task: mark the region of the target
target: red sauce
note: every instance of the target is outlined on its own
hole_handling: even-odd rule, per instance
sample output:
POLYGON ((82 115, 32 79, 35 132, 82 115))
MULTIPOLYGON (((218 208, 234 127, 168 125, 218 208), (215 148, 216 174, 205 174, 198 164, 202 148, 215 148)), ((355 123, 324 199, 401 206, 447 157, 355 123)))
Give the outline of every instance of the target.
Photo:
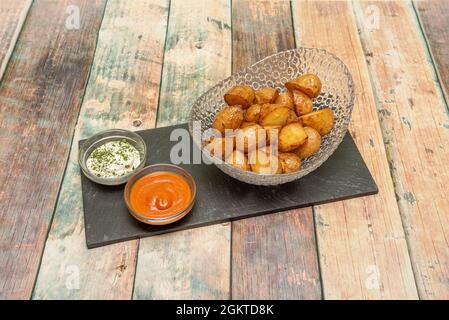
POLYGON ((191 201, 192 193, 188 183, 179 175, 169 172, 155 172, 141 178, 134 183, 130 193, 130 203, 133 210, 141 215, 151 219, 158 218, 168 218, 177 215, 188 207, 191 201))

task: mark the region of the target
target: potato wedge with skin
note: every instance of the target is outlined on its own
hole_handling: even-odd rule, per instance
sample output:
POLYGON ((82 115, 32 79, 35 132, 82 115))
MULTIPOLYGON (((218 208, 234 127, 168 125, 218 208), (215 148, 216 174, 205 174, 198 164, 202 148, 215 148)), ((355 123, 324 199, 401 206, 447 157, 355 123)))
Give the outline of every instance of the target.
POLYGON ((239 105, 244 109, 248 108, 252 105, 255 98, 255 94, 253 89, 246 85, 236 85, 230 89, 225 93, 224 98, 225 102, 230 106, 239 105))
POLYGON ((313 104, 311 99, 307 95, 302 92, 297 90, 293 90, 292 93, 294 108, 297 115, 299 116, 307 114, 313 111, 313 104))
POLYGON ((275 101, 275 104, 283 105, 291 109, 294 109, 294 106, 293 99, 290 92, 286 92, 279 94, 275 101))
POLYGON ((259 90, 255 91, 255 103, 258 104, 274 103, 274 102, 278 96, 278 92, 275 88, 267 87, 259 90))
POLYGON ((261 111, 259 120, 259 124, 263 126, 273 126, 271 125, 281 126, 285 125, 288 119, 291 114, 290 113, 291 109, 282 105, 272 104, 263 105, 261 111))
POLYGON ((311 156, 317 152, 320 148, 321 142, 321 136, 318 131, 314 129, 311 127, 304 127, 304 129, 307 135, 307 139, 305 143, 298 148, 292 151, 293 152, 300 158, 303 159, 311 156))
POLYGON ((281 164, 282 169, 282 173, 286 173, 295 172, 301 169, 301 161, 299 157, 296 154, 292 153, 279 153, 279 160, 281 164))
POLYGON ((249 161, 252 171, 257 173, 264 174, 277 174, 282 173, 282 167, 279 161, 278 156, 273 155, 264 148, 260 148, 262 149, 257 149, 252 151, 249 156, 249 161))
POLYGON ((225 134, 225 129, 232 129, 234 130, 240 128, 241 124, 243 121, 243 110, 238 106, 227 106, 217 114, 213 123, 212 127, 216 129, 223 134, 225 134))
POLYGON ((282 152, 288 152, 293 150, 304 144, 307 138, 307 135, 303 127, 300 123, 296 122, 287 125, 282 128, 279 134, 279 150, 282 152))
POLYGON ((275 144, 275 145, 277 149, 278 144, 278 140, 280 129, 281 131, 281 126, 266 126, 264 127, 266 134, 266 144, 268 145, 275 144))
POLYGON ((258 104, 253 104, 247 109, 244 115, 244 117, 245 121, 250 122, 258 123, 259 121, 262 105, 258 104))
POLYGON ((226 159, 226 162, 239 169, 248 171, 252 170, 249 164, 247 156, 242 152, 238 150, 234 150, 230 156, 226 159))
POLYGON ((321 82, 317 75, 311 74, 304 74, 297 78, 289 81, 284 85, 289 91, 298 90, 304 93, 311 98, 314 98, 318 96, 321 90, 321 82))
POLYGON ((255 125, 258 123, 250 122, 243 121, 240 127, 241 129, 251 126, 255 125))
POLYGON ((246 127, 237 131, 236 138, 236 149, 242 152, 246 153, 257 148, 264 147, 266 146, 266 133, 260 125, 256 124, 251 126, 246 127))
POLYGON ((207 144, 206 144, 204 148, 213 156, 215 156, 221 159, 223 159, 227 157, 233 152, 235 145, 234 137, 215 137, 207 144))
POLYGON ((334 123, 334 116, 332 110, 328 108, 325 108, 299 117, 299 121, 305 126, 311 127, 318 131, 321 136, 328 134, 332 130, 334 123))
POLYGON ((289 124, 294 122, 298 122, 299 120, 298 116, 296 115, 295 111, 292 110, 291 109, 287 118, 286 124, 289 124))

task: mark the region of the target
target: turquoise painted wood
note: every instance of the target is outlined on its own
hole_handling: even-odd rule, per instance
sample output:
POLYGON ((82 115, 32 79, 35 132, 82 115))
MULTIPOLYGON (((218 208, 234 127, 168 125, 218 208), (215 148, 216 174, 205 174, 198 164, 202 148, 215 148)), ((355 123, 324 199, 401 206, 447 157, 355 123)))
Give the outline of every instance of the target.
MULTIPOLYGON (((339 1, 329 2, 315 1, 313 2, 292 2, 294 27, 298 46, 318 47, 323 48, 337 55, 346 64, 352 75, 356 89, 355 102, 349 129, 365 161, 379 188, 377 195, 338 202, 314 207, 314 212, 324 299, 417 299, 417 293, 404 232, 395 195, 382 134, 382 127, 377 113, 375 95, 372 89, 369 70, 357 28, 362 26, 356 24, 352 1, 339 1)), ((392 32, 385 25, 385 21, 382 17, 380 29, 392 32)), ((409 21, 403 20, 402 25, 409 25, 409 21)), ((368 10, 363 14, 372 12, 368 10)))
POLYGON ((0 2, 0 81, 6 69, 7 64, 11 55, 27 15, 32 2, 31 0, 18 0, 16 1, 4 1, 0 2))
MULTIPOLYGON (((231 74, 231 22, 230 1, 217 1, 177 0, 171 2, 159 106, 157 125, 164 126, 188 121, 190 107, 196 98, 210 87, 231 74)), ((134 299, 224 299, 230 297, 230 224, 219 225, 212 226, 141 239, 139 249, 134 292, 134 299)))
MULTIPOLYGON (((449 177, 449 153, 447 149, 449 138, 449 116, 447 106, 431 54, 421 31, 417 15, 410 1, 388 2, 379 4, 380 18, 385 29, 380 28, 374 32, 362 27, 361 37, 364 47, 373 54, 369 59, 369 67, 379 106, 389 113, 379 113, 396 195, 409 248, 410 255, 420 298, 425 299, 449 299, 449 254, 447 237, 449 233, 449 198, 447 194, 449 177)), ((361 25, 363 12, 367 11, 365 4, 355 5, 355 14, 361 25)), ((442 9, 440 15, 445 15, 442 9)))
POLYGON ((33 3, 3 77, 0 87, 0 163, 7 164, 8 170, 0 170, 0 180, 2 184, 0 195, 0 298, 29 299, 32 290, 64 171, 76 122, 95 49, 97 34, 103 15, 105 1, 85 0, 50 1, 44 0, 33 3), (65 22, 67 18, 66 9, 70 5, 76 5, 84 15, 76 31, 67 28, 65 22))
POLYGON ((131 130, 154 127, 155 123, 160 81, 168 11, 168 1, 160 0, 143 0, 137 1, 109 0, 99 34, 98 43, 75 134, 71 152, 61 191, 49 236, 46 245, 33 297, 35 299, 129 299, 132 295, 138 241, 131 241, 91 250, 86 249, 79 167, 77 163, 78 140, 89 136, 100 130, 111 128, 123 128, 131 130))
MULTIPOLYGON (((232 297, 236 299, 320 299, 321 293, 312 208, 305 208, 232 222, 232 297)), ((295 48, 295 42, 290 7, 290 3, 286 1, 265 1, 261 2, 245 1, 234 1, 232 6, 233 26, 233 66, 235 71, 241 69, 277 52, 295 48)))

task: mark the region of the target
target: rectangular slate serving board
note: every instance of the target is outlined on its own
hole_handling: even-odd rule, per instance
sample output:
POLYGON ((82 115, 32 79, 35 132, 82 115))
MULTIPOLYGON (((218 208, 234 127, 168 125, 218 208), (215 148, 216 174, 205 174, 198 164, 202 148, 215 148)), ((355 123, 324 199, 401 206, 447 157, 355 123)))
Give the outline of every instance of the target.
MULTIPOLYGON (((93 248, 118 242, 234 220, 319 204, 378 193, 378 189, 352 138, 348 133, 334 154, 321 166, 313 172, 299 180, 278 186, 256 186, 244 183, 229 177, 213 165, 197 164, 179 165, 191 173, 197 183, 197 198, 193 209, 187 216, 173 224, 162 226, 149 226, 138 221, 129 214, 123 199, 124 185, 114 187, 102 186, 91 181, 82 174, 82 189, 87 248, 93 248)), ((136 131, 145 141, 148 149, 147 164, 170 163, 170 149, 178 141, 170 141, 170 133, 177 128, 187 129, 187 124, 139 131, 136 131)), ((196 147, 191 140, 192 149, 196 147)), ((79 146, 85 141, 81 139, 79 146)))

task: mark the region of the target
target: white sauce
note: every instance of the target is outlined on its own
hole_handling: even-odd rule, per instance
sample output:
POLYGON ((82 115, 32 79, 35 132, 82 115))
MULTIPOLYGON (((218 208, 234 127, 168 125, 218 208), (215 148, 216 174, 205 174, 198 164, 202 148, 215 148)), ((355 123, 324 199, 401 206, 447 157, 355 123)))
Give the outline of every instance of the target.
POLYGON ((122 140, 110 141, 96 148, 89 156, 86 162, 87 167, 90 172, 98 177, 105 178, 116 178, 127 174, 135 170, 139 166, 141 159, 139 151, 127 141, 124 139, 122 140))

